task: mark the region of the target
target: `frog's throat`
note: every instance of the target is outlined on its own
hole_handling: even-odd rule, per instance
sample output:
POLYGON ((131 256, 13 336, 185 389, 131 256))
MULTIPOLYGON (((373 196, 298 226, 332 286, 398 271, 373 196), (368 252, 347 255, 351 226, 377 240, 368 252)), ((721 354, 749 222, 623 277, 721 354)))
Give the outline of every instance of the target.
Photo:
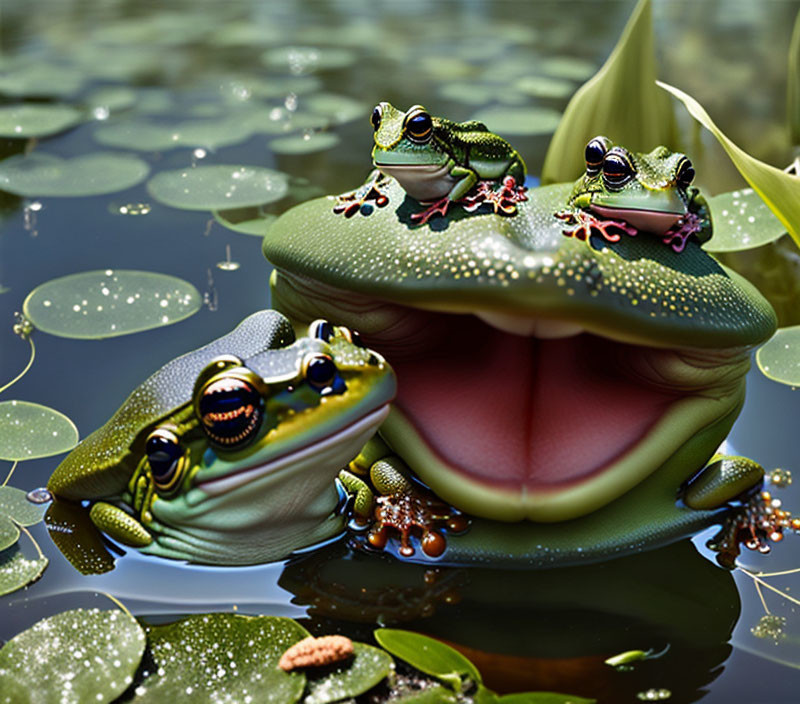
POLYGON ((663 234, 673 227, 685 214, 685 210, 678 212, 673 212, 632 208, 624 208, 598 205, 593 203, 590 208, 596 215, 611 220, 623 220, 640 231, 663 234))
POLYGON ((398 379, 398 397, 381 433, 410 466, 439 496, 471 514, 501 520, 558 521, 584 516, 620 496, 658 469, 680 447, 690 442, 697 463, 686 467, 686 479, 717 449, 703 440, 703 430, 741 404, 749 358, 746 347, 718 349, 651 347, 589 333, 567 321, 527 319, 524 315, 507 316, 496 326, 495 315, 473 315, 431 311, 378 301, 315 282, 315 302, 299 297, 289 300, 287 290, 273 302, 297 320, 321 314, 319 289, 324 289, 324 315, 344 325, 359 320, 363 340, 391 360, 398 379))
POLYGON ((395 178, 401 185, 408 195, 422 202, 434 201, 447 196, 452 189, 457 180, 450 175, 451 168, 449 164, 388 164, 380 162, 376 159, 374 164, 383 174, 395 178))

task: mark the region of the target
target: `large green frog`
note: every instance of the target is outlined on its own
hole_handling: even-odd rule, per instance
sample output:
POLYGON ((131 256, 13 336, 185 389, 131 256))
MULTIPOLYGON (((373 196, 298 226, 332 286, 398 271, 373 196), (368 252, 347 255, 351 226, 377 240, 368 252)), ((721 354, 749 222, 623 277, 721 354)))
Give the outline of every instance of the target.
POLYGON ((380 355, 364 347, 353 332, 318 321, 308 336, 297 340, 287 319, 274 311, 262 311, 249 317, 230 333, 167 364, 140 385, 106 424, 86 438, 55 470, 47 486, 60 499, 91 502, 91 519, 100 530, 122 543, 156 555, 211 564, 251 564, 283 558, 293 550, 324 540, 342 530, 342 517, 336 510, 340 498, 333 481, 342 465, 354 457, 384 419, 395 390, 394 374, 380 355))
POLYGON ((276 269, 272 276, 273 304, 300 323, 322 316, 344 325, 358 326, 366 342, 391 359, 398 376, 398 397, 380 435, 395 458, 399 456, 441 499, 479 518, 466 535, 451 538, 448 555, 466 561, 519 560, 530 564, 577 561, 639 549, 669 540, 716 519, 728 501, 760 485, 762 469, 747 460, 717 460, 703 471, 742 407, 750 348, 766 340, 777 326, 769 304, 751 284, 720 264, 699 246, 709 232, 700 198, 689 186, 693 174, 688 159, 660 148, 645 157, 628 155, 633 175, 599 188, 609 200, 600 204, 595 153, 587 152, 586 174, 576 184, 557 184, 530 191, 512 217, 455 209, 446 217, 416 227, 408 218, 404 183, 385 177, 382 190, 386 202, 366 217, 340 218, 324 198, 292 208, 271 227, 262 248, 276 269), (564 235, 564 214, 592 209, 596 219, 611 218, 624 225, 634 210, 671 213, 660 217, 639 211, 638 236, 607 237, 590 227, 585 238, 564 235), (684 224, 698 237, 680 235, 680 248, 665 231, 684 224))

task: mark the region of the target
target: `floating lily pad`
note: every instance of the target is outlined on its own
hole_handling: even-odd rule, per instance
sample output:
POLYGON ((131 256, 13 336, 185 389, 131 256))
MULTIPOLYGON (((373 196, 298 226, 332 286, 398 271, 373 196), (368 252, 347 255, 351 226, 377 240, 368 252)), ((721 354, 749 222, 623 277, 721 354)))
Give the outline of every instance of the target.
POLYGON ((334 70, 342 69, 350 66, 356 62, 357 56, 355 52, 344 48, 323 48, 303 46, 293 46, 268 50, 262 56, 263 63, 272 68, 286 70, 295 75, 310 73, 317 71, 334 70))
POLYGON ((62 64, 38 61, 30 64, 18 67, 0 76, 0 93, 16 96, 30 96, 65 97, 76 93, 82 86, 85 80, 85 74, 77 68, 65 66, 62 64))
POLYGON ((104 126, 95 131, 95 138, 99 143, 109 146, 146 151, 162 151, 180 146, 187 147, 202 147, 213 149, 238 143, 250 137, 253 131, 246 116, 237 118, 192 120, 184 121, 171 125, 151 123, 143 120, 132 120, 104 126))
POLYGON ((110 114, 128 109, 135 105, 137 101, 137 96, 135 91, 127 87, 114 86, 116 87, 103 88, 95 91, 89 96, 87 101, 90 110, 96 119, 106 119, 110 114))
POLYGON ((14 138, 25 138, 42 137, 58 133, 80 122, 83 118, 82 113, 76 109, 65 105, 43 104, 20 104, 0 107, 0 136, 14 138))
POLYGON ((229 229, 240 233, 260 237, 264 237, 270 225, 276 220, 278 215, 263 213, 256 207, 242 208, 213 211, 213 215, 217 222, 229 229))
MULTIPOLYGON (((14 592, 36 581, 41 577, 49 562, 46 556, 30 560, 26 558, 18 546, 13 545, 7 549, 0 551, 0 596, 14 592)), ((0 693, 0 701, 2 701, 2 693, 0 693)), ((0 683, 2 680, 2 675, 0 675, 0 683)))
POLYGON ((164 125, 151 123, 141 120, 128 120, 98 127, 94 132, 94 137, 97 142, 106 146, 143 151, 163 151, 180 146, 180 136, 177 130, 168 128, 164 125))
POLYGON ((144 631, 134 619, 120 611, 107 611, 75 609, 44 619, 6 643, 0 651, 0 704, 20 704, 50 702, 65 704, 105 703, 113 701, 130 685, 143 655, 145 644, 144 631))
POLYGON ((147 627, 148 647, 154 666, 137 690, 134 702, 176 702, 190 700, 196 702, 221 702, 268 701, 291 704, 299 699, 305 687, 305 674, 298 672, 287 673, 278 667, 280 657, 290 646, 309 635, 303 627, 288 618, 263 616, 255 617, 232 614, 216 613, 191 616, 170 625, 147 627))
POLYGON ((759 368, 765 376, 775 381, 794 387, 800 386, 800 326, 793 326, 779 329, 772 338, 759 349, 756 354, 756 360, 759 368))
POLYGON ((390 674, 393 669, 393 660, 387 653, 377 648, 361 643, 353 643, 354 654, 351 660, 335 666, 322 677, 315 677, 313 673, 308 673, 308 690, 302 704, 327 704, 351 697, 355 697, 369 690, 390 674))
POLYGON ((592 62, 575 57, 565 56, 555 56, 539 60, 537 66, 537 70, 548 76, 579 81, 585 80, 595 73, 596 67, 592 62))
POLYGON ((534 107, 495 107, 481 110, 474 114, 471 118, 484 122, 491 131, 502 135, 523 136, 543 135, 552 133, 559 124, 561 116, 558 111, 546 108, 534 107))
POLYGON ((575 86, 571 81, 558 78, 543 76, 532 75, 520 78, 514 84, 514 90, 531 96, 545 98, 565 98, 572 94, 575 90, 575 86))
POLYGON ((147 183, 148 190, 155 199, 171 207, 198 210, 217 210, 263 204, 278 200, 287 194, 288 186, 286 175, 266 168, 235 165, 213 165, 161 172, 147 183))
POLYGON ((339 144, 341 140, 336 134, 330 133, 306 133, 308 134, 297 135, 277 138, 270 141, 269 145, 271 150, 277 154, 290 155, 299 155, 323 151, 334 147, 339 144))
POLYGON ((150 272, 123 270, 105 270, 84 272, 52 280, 39 286, 30 293, 23 303, 23 311, 36 328, 57 336, 84 339, 98 339, 134 333, 175 323, 196 313, 202 305, 202 299, 196 288, 189 283, 176 277, 150 272))
POLYGON ((7 516, 18 525, 27 526, 35 525, 41 521, 47 508, 47 504, 35 504, 28 500, 26 492, 18 488, 7 486, 0 486, 0 516, 7 516))
POLYGON ((77 428, 69 418, 56 410, 34 403, 16 400, 0 402, 0 459, 18 461, 53 456, 67 451, 75 447, 79 438, 77 428))
POLYGON ((261 46, 280 42, 283 37, 281 28, 276 25, 270 25, 263 23, 256 23, 246 20, 223 22, 210 38, 210 44, 227 47, 232 46, 242 47, 261 46))
POLYGON ((498 95, 503 90, 496 85, 480 83, 473 81, 465 81, 461 82, 448 82, 442 85, 439 92, 443 98, 464 104, 477 106, 486 104, 496 99, 498 95))
POLYGON ((461 690, 463 676, 478 684, 482 682, 480 673, 472 662, 456 650, 433 638, 409 631, 385 628, 374 631, 374 638, 385 650, 408 663, 422 672, 436 677, 448 684, 457 691, 461 690))
POLYGON ((708 199, 714 225, 714 236, 704 247, 708 251, 714 252, 737 251, 755 248, 778 240, 787 230, 753 189, 749 188, 718 195, 708 199))
POLYGON ((149 174, 149 167, 145 162, 133 156, 109 152, 96 152, 68 159, 64 159, 51 155, 35 153, 28 155, 16 155, 0 162, 0 189, 18 195, 34 197, 51 196, 73 197, 105 194, 126 189, 142 181, 149 174))
POLYGON ((331 93, 322 93, 312 95, 303 100, 303 108, 310 112, 330 118, 334 124, 341 124, 357 120, 367 120, 371 112, 371 106, 364 102, 347 96, 331 93))

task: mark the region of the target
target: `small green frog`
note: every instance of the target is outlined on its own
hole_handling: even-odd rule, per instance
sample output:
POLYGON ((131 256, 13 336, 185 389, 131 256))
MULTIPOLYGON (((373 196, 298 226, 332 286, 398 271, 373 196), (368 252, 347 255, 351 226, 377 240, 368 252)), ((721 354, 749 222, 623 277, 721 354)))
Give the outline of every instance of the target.
POLYGON ((683 154, 673 152, 660 145, 647 154, 632 153, 601 135, 589 141, 585 149, 586 171, 575 183, 566 209, 556 215, 572 226, 563 233, 585 241, 595 231, 609 242, 618 242, 622 234, 634 236, 643 231, 657 234, 677 252, 683 251, 690 236, 694 235, 701 244, 710 239, 712 232, 711 216, 705 199, 691 184, 696 174, 690 160, 683 154))
POLYGON ((368 200, 374 200, 380 208, 386 204, 386 195, 381 187, 380 174, 394 177, 409 196, 423 203, 431 203, 426 209, 411 216, 412 221, 424 224, 435 215, 445 216, 451 203, 458 201, 467 212, 474 212, 485 203, 491 204, 494 212, 509 215, 516 214, 516 204, 525 200, 524 182, 526 170, 522 157, 506 140, 490 132, 479 120, 459 123, 431 115, 419 104, 403 113, 387 102, 382 102, 374 108, 371 119, 374 130, 373 164, 378 171, 368 182, 368 188, 340 196, 334 211, 351 215, 368 200))
POLYGON ((385 418, 396 388, 393 372, 380 355, 364 347, 355 332, 317 320, 307 337, 296 340, 290 322, 276 311, 262 311, 247 318, 232 333, 168 363, 138 387, 106 424, 86 438, 55 470, 47 486, 60 499, 91 502, 90 518, 99 529, 119 542, 154 555, 210 564, 252 564, 280 559, 296 549, 324 540, 342 530, 343 520, 336 510, 340 499, 334 480, 340 468, 355 456, 385 418))

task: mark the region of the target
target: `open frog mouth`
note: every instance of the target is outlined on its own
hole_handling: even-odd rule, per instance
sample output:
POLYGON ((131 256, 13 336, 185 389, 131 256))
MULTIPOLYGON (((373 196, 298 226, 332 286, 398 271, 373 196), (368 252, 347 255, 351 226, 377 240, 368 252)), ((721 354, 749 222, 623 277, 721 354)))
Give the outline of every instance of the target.
MULTIPOLYGON (((325 313, 331 320, 358 325, 366 343, 391 360, 398 379, 398 397, 381 433, 437 495, 472 514, 503 520, 560 521, 589 513, 620 496, 658 469, 684 444, 702 437, 705 462, 723 436, 709 439, 703 432, 741 404, 749 358, 745 347, 717 349, 649 347, 614 338, 613 333, 597 334, 574 322, 531 315, 509 315, 475 310, 472 315, 426 310, 379 301, 314 282, 307 285, 291 274, 292 288, 302 288, 303 297, 317 307, 324 298, 325 313)), ((687 478, 699 468, 687 467, 687 478)))
POLYGON ((594 213, 604 218, 615 220, 623 220, 641 231, 663 234, 669 230, 684 216, 685 212, 676 212, 629 208, 622 208, 600 205, 593 203, 591 209, 594 213))

